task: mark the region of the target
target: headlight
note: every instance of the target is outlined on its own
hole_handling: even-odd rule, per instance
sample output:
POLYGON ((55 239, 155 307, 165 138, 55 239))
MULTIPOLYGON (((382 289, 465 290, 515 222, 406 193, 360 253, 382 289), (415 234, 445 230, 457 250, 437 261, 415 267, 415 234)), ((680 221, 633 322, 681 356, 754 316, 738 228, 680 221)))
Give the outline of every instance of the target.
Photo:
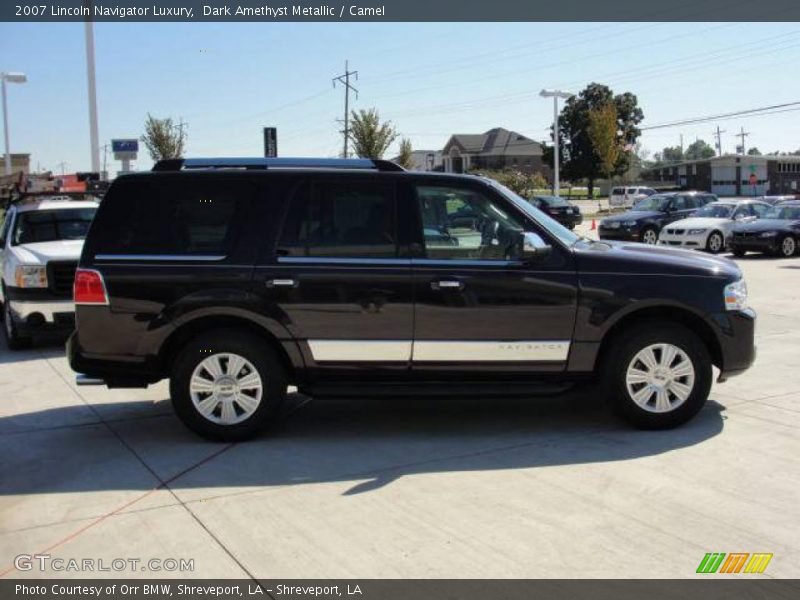
POLYGON ((747 287, 744 278, 724 286, 724 301, 726 310, 742 310, 746 308, 747 304, 747 287))
POLYGON ((768 231, 760 234, 759 237, 763 238, 767 238, 776 236, 778 232, 776 231, 768 231))
POLYGON ((705 232, 707 230, 705 229, 689 229, 688 232, 689 235, 699 235, 705 232))
POLYGON ((637 221, 633 220, 628 220, 630 221, 625 221, 623 222, 623 226, 628 227, 633 227, 637 225, 637 221))
POLYGON ((46 271, 45 266, 17 266, 15 272, 15 278, 16 286, 22 288, 43 288, 48 286, 46 271))

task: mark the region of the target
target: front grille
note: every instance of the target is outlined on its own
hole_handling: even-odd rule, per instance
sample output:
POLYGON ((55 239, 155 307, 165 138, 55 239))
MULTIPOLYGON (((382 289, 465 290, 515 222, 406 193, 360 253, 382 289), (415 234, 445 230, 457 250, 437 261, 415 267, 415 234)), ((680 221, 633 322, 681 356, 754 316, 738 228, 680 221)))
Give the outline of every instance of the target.
POLYGON ((670 234, 681 235, 685 233, 685 229, 676 229, 673 228, 669 229, 665 229, 666 233, 670 234))
POLYGON ((749 239, 758 238, 761 233, 755 232, 734 232, 733 236, 734 238, 749 239))
POLYGON ((73 261, 63 261, 55 262, 51 261, 48 265, 48 279, 49 289, 55 294, 61 296, 71 296, 72 292, 75 273, 77 266, 77 262, 73 261))

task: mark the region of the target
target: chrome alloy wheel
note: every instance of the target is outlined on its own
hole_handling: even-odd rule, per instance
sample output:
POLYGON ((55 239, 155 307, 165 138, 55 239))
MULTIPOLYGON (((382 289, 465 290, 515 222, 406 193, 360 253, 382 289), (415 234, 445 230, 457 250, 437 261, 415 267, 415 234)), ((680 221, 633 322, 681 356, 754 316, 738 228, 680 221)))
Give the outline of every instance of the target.
POLYGON ((796 250, 796 244, 794 238, 788 235, 782 242, 781 247, 781 251, 784 257, 790 257, 794 255, 796 250))
POLYGON ((681 406, 689 397, 694 387, 695 379, 695 369, 688 355, 680 348, 671 344, 661 343, 647 346, 636 354, 629 364, 626 373, 626 386, 629 396, 640 408, 652 413, 667 413, 681 406))
POLYGON ((723 246, 724 241, 721 235, 717 232, 713 232, 709 238, 708 243, 709 250, 713 253, 717 253, 721 251, 723 246))
POLYGON ((642 239, 643 243, 653 245, 657 243, 658 239, 658 235, 656 231, 652 229, 647 229, 644 233, 642 239))
POLYGON ((195 409, 206 419, 216 424, 225 425, 233 425, 245 421, 256 411, 262 400, 263 383, 260 375, 252 363, 237 354, 227 353, 220 353, 209 356, 200 362, 193 372, 190 382, 190 396, 195 409))

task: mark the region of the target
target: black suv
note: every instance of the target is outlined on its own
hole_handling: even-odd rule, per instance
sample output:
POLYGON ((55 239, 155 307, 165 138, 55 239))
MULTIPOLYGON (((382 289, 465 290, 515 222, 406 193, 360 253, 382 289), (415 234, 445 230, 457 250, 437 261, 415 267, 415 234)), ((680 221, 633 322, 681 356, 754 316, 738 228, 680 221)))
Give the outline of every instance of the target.
POLYGON ((618 413, 642 428, 665 428, 686 422, 705 404, 712 382, 712 365, 719 367, 721 380, 747 369, 754 358, 754 313, 746 307, 746 287, 736 263, 681 250, 591 241, 574 234, 495 181, 473 176, 407 172, 391 162, 366 160, 190 159, 157 162, 154 172, 121 176, 113 183, 91 227, 75 279, 77 330, 68 343, 69 360, 81 383, 138 388, 169 377, 174 408, 187 426, 206 437, 234 440, 252 435, 275 416, 290 383, 311 396, 443 394, 530 394, 534 389, 556 391, 577 380, 599 379, 601 391, 618 413))
POLYGON ((717 196, 709 193, 693 192, 677 192, 652 195, 637 202, 629 211, 603 219, 599 225, 598 232, 599 238, 605 240, 620 240, 640 242, 653 245, 657 243, 662 228, 666 225, 675 221, 686 218, 698 209, 713 201, 717 201, 717 196))

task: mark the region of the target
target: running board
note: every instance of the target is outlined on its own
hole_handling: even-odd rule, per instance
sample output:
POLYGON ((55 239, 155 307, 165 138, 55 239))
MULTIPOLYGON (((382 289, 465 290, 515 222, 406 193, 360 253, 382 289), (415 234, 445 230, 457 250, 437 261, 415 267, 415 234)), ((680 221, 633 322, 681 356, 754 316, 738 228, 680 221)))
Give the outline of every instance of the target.
POLYGON ((421 397, 443 397, 447 396, 464 397, 507 396, 548 396, 561 394, 569 390, 574 386, 574 382, 560 383, 539 382, 454 384, 449 382, 423 383, 398 383, 376 384, 352 383, 324 384, 300 386, 299 391, 304 394, 316 397, 361 397, 365 396, 396 397, 416 396, 421 397))

